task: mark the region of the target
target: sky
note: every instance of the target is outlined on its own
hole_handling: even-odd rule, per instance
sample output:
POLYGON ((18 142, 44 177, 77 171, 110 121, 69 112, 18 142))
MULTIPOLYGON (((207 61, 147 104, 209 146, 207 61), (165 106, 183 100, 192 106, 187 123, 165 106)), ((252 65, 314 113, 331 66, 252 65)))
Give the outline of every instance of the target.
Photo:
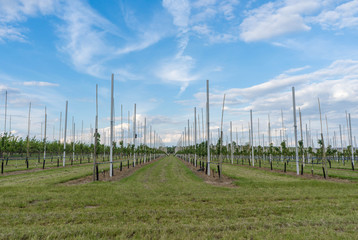
MULTIPOLYGON (((244 0, 164 0, 160 1, 128 0, 0 0, 0 128, 2 133, 5 129, 5 92, 9 93, 6 119, 8 132, 11 114, 11 132, 22 137, 26 136, 29 103, 32 103, 31 114, 30 136, 43 137, 45 106, 48 114, 47 135, 50 140, 64 137, 59 132, 61 111, 63 128, 65 104, 68 100, 68 133, 71 137, 73 117, 77 140, 89 141, 90 126, 94 127, 96 83, 99 88, 99 123, 100 133, 109 130, 111 74, 114 73, 114 89, 116 140, 121 137, 120 112, 123 105, 124 136, 127 136, 128 111, 130 111, 130 126, 136 103, 138 126, 142 127, 146 117, 148 133, 150 125, 159 135, 164 145, 176 145, 189 121, 191 130, 194 117, 193 108, 197 109, 200 124, 202 120, 201 110, 205 114, 206 79, 210 81, 210 122, 214 143, 220 122, 223 97, 226 93, 224 116, 224 140, 229 138, 229 125, 233 122, 234 139, 241 143, 247 142, 249 111, 253 111, 253 126, 255 145, 268 140, 268 118, 270 118, 272 141, 277 141, 281 131, 292 144, 293 126, 292 87, 295 86, 297 111, 301 110, 304 139, 306 124, 311 136, 310 143, 320 132, 318 97, 321 103, 324 135, 332 145, 340 146, 339 124, 342 128, 343 145, 348 145, 346 111, 351 114, 353 136, 357 134, 358 70, 358 0, 280 0, 274 1, 244 0)), ((198 138, 203 138, 202 130, 198 138)))

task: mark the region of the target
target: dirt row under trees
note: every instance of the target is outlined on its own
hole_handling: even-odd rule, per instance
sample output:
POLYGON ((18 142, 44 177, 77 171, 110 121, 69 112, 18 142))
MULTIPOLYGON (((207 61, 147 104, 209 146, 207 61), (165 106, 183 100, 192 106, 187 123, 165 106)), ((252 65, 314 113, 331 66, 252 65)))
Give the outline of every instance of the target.
POLYGON ((219 176, 217 172, 211 169, 210 176, 206 174, 204 169, 200 167, 200 160, 197 160, 197 167, 191 163, 187 161, 185 161, 180 158, 179 158, 183 163, 199 177, 205 181, 203 182, 213 185, 217 186, 230 187, 236 187, 238 186, 234 184, 233 179, 230 178, 222 174, 219 176))
MULTIPOLYGON (((132 164, 129 165, 129 167, 126 165, 122 167, 122 172, 119 167, 114 168, 113 171, 113 175, 111 178, 109 174, 109 170, 100 170, 99 173, 99 181, 118 181, 131 175, 136 171, 142 167, 157 161, 163 157, 161 157, 155 159, 151 161, 147 161, 146 163, 140 162, 138 162, 134 168, 132 164)), ((77 179, 76 179, 63 183, 65 185, 75 185, 88 183, 93 181, 93 175, 89 175, 89 176, 84 177, 77 179)), ((127 163, 127 160, 122 163, 127 163)))

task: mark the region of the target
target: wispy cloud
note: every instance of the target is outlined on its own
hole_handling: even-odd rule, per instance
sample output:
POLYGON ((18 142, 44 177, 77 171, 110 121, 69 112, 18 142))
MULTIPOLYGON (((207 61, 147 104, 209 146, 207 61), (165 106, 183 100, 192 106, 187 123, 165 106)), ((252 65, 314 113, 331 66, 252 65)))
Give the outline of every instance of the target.
POLYGON ((4 43, 7 40, 11 41, 26 42, 26 38, 24 34, 23 33, 24 30, 19 28, 11 27, 13 26, 0 25, 0 43, 4 43))
POLYGON ((180 84, 180 90, 179 95, 184 92, 188 85, 190 81, 193 81, 197 79, 197 76, 191 75, 190 72, 195 64, 195 60, 190 56, 184 55, 184 52, 189 42, 189 25, 191 6, 189 0, 182 0, 178 1, 172 0, 163 0, 163 7, 172 15, 173 19, 173 24, 177 27, 178 51, 176 55, 170 60, 165 63, 156 71, 156 75, 165 82, 180 84))
POLYGON ((287 74, 295 73, 300 72, 302 71, 310 68, 311 67, 307 65, 307 66, 297 68, 293 68, 285 71, 284 73, 287 74))
POLYGON ((0 1, 0 42, 11 41, 16 41, 27 42, 26 32, 30 30, 17 25, 21 22, 25 22, 28 18, 46 15, 52 15, 61 20, 56 26, 56 33, 59 37, 57 44, 58 50, 62 53, 65 58, 77 71, 101 78, 105 78, 113 69, 108 65, 108 61, 129 53, 143 50, 156 43, 165 35, 165 32, 155 31, 150 27, 150 23, 146 23, 147 28, 142 24, 135 36, 130 39, 125 36, 117 26, 102 16, 96 11, 85 1, 75 0, 71 1, 49 0, 45 1, 39 0, 17 0, 13 1, 0 1))
POLYGON ((340 29, 352 27, 357 27, 358 25, 358 1, 354 0, 353 1, 349 1, 339 5, 333 9, 325 9, 316 17, 312 18, 313 22, 316 22, 320 24, 324 29, 340 29))
POLYGON ((29 81, 27 82, 23 82, 23 85, 26 86, 31 86, 46 87, 58 87, 59 85, 59 84, 47 82, 43 82, 39 81, 40 82, 33 81, 29 81))
MULTIPOLYGON (((309 73, 301 74, 293 71, 291 76, 284 73, 266 82, 247 88, 233 88, 222 91, 218 91, 213 89, 210 97, 212 105, 220 106, 222 103, 222 97, 225 92, 227 96, 227 105, 234 111, 244 112, 254 108, 255 111, 270 112, 277 110, 281 108, 287 109, 291 109, 291 87, 295 86, 297 90, 296 96, 297 98, 297 105, 303 109, 309 111, 315 110, 317 97, 321 97, 323 103, 327 104, 329 111, 335 111, 344 108, 353 110, 358 98, 355 93, 358 89, 358 61, 350 60, 338 60, 326 67, 309 73)), ((197 101, 204 106, 205 100, 205 92, 200 92, 194 95, 197 101)), ((186 101, 180 103, 186 104, 186 101)))
POLYGON ((181 56, 173 59, 166 63, 163 63, 159 69, 156 73, 157 77, 159 77, 164 82, 168 83, 172 83, 180 85, 180 90, 179 95, 183 92, 185 91, 191 81, 194 81, 199 79, 199 75, 197 74, 193 74, 192 71, 196 61, 189 56, 181 56))
MULTIPOLYGON (((333 131, 337 130, 338 124, 345 124, 345 110, 352 113, 352 116, 357 116, 358 112, 356 108, 358 85, 358 61, 349 60, 338 60, 326 67, 303 74, 296 70, 302 69, 287 70, 292 74, 287 75, 287 71, 272 79, 264 83, 247 88, 232 88, 224 90, 211 89, 210 99, 211 107, 211 121, 212 126, 219 125, 220 121, 219 117, 221 109, 223 94, 226 93, 225 122, 225 132, 228 128, 228 122, 232 120, 238 124, 242 124, 246 127, 245 123, 249 118, 249 109, 253 110, 255 119, 260 118, 261 129, 267 129, 267 117, 269 113, 271 117, 271 126, 274 128, 280 128, 281 120, 281 109, 283 109, 285 125, 290 136, 292 133, 292 96, 291 87, 294 86, 296 90, 296 106, 301 109, 303 117, 304 124, 310 121, 313 129, 319 129, 319 120, 317 98, 320 98, 323 114, 327 114, 330 124, 330 134, 333 135, 333 131)), ((194 106, 193 105, 205 106, 206 96, 206 92, 199 92, 194 95, 194 99, 177 101, 178 104, 194 106)))
POLYGON ((173 24, 179 27, 184 29, 183 30, 187 27, 189 23, 190 9, 190 2, 187 0, 163 0, 163 6, 170 12, 173 17, 173 24))
MULTIPOLYGON (((157 19, 141 25, 136 24, 132 24, 133 36, 129 37, 125 34, 115 25, 86 4, 81 1, 71 1, 64 9, 64 15, 62 18, 66 24, 59 26, 60 35, 62 40, 59 44, 59 49, 70 57, 72 63, 78 71, 86 73, 99 78, 107 78, 108 72, 116 71, 116 67, 107 66, 110 60, 117 59, 124 55, 143 50, 157 43, 167 34, 165 30, 159 31, 155 28, 157 19)), ((126 73, 128 79, 134 79, 133 74, 126 73)))
POLYGON ((217 0, 200 0, 191 2, 187 0, 176 1, 172 0, 163 0, 163 7, 173 16, 173 25, 177 27, 177 31, 178 51, 172 60, 167 61, 156 71, 156 75, 165 82, 171 82, 176 84, 180 83, 180 90, 179 95, 185 90, 192 81, 196 81, 201 76, 197 73, 195 73, 195 58, 184 53, 190 41, 191 36, 205 37, 205 39, 209 39, 208 43, 227 42, 233 41, 238 38, 231 33, 217 33, 207 25, 209 20, 213 20, 215 16, 219 15, 229 21, 235 18, 234 9, 239 2, 235 0, 215 1, 217 0))
POLYGON ((237 0, 225 0, 220 2, 219 9, 224 15, 227 20, 231 20, 235 18, 235 16, 234 12, 235 6, 239 4, 239 1, 237 0))
POLYGON ((89 6, 83 2, 79 1, 69 1, 63 7, 63 16, 60 17, 64 20, 65 24, 59 26, 59 32, 61 40, 58 47, 60 51, 69 56, 71 61, 77 70, 99 77, 103 77, 102 72, 105 67, 101 64, 106 56, 112 56, 115 49, 111 44, 107 42, 106 37, 109 35, 120 37, 120 33, 117 27, 96 12, 89 6))
POLYGON ((49 0, 45 1, 37 0, 14 0, 12 1, 0 1, 0 43, 7 41, 5 40, 12 41, 26 42, 26 35, 27 29, 22 27, 18 27, 18 23, 26 21, 30 17, 35 17, 41 15, 53 14, 56 10, 58 6, 59 2, 58 0, 49 0))
POLYGON ((247 12, 247 16, 240 25, 240 31, 241 29, 240 38, 246 42, 250 42, 269 39, 278 36, 289 33, 301 31, 307 31, 312 28, 306 24, 303 16, 312 13, 320 8, 320 1, 318 0, 310 1, 312 0, 296 1, 285 0, 287 1, 282 1, 270 2, 247 12))

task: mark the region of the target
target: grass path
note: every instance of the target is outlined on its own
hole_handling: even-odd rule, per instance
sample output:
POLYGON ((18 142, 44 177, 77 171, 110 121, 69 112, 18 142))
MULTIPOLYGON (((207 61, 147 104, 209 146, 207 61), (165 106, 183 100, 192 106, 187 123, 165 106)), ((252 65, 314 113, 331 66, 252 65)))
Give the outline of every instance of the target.
POLYGON ((340 183, 301 179, 238 166, 224 165, 223 173, 235 179, 237 188, 218 187, 206 184, 175 157, 169 156, 139 169, 131 176, 116 182, 100 182, 71 186, 65 186, 59 183, 87 174, 93 168, 84 166, 30 173, 13 176, 0 177, 0 218, 1 224, 0 239, 36 239, 40 238, 105 239, 127 238, 141 239, 145 238, 158 239, 214 239, 218 238, 235 239, 245 238, 262 239, 356 239, 358 222, 358 191, 357 184, 340 183))

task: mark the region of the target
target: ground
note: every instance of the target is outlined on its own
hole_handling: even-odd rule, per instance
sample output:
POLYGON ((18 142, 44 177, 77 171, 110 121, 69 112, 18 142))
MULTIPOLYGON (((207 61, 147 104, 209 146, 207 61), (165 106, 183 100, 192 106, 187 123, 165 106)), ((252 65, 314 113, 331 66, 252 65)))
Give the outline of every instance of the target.
POLYGON ((169 156, 141 167, 127 177, 112 181, 89 182, 69 185, 69 181, 88 176, 92 171, 92 165, 57 168, 0 177, 0 220, 1 224, 0 239, 40 239, 44 238, 57 239, 69 238, 76 239, 144 239, 215 239, 219 238, 230 239, 352 239, 357 238, 358 224, 358 190, 356 181, 326 181, 322 179, 309 179, 267 170, 228 164, 224 164, 223 173, 231 179, 232 183, 227 186, 212 184, 195 173, 196 169, 190 168, 182 161, 173 156, 169 156))

